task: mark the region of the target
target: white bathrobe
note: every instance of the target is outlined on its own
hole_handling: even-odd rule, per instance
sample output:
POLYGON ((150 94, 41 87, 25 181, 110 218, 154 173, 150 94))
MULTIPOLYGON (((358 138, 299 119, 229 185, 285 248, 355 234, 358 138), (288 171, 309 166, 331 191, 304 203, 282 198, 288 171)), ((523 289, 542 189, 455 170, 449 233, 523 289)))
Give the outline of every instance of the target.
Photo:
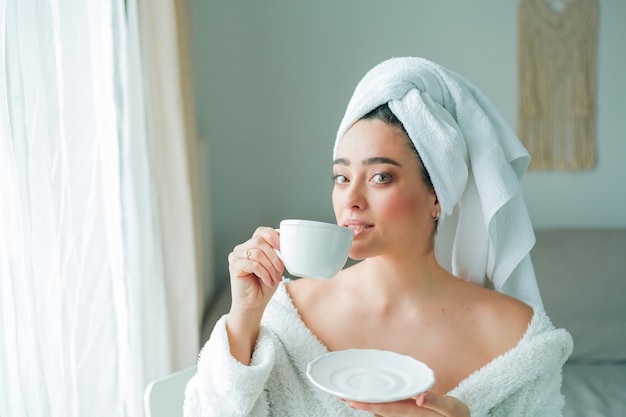
MULTIPOLYGON (((371 414, 351 409, 337 398, 318 389, 309 382, 306 376, 307 364, 320 355, 327 353, 327 349, 303 323, 286 290, 285 281, 280 285, 265 311, 261 329, 250 366, 243 365, 231 356, 225 327, 226 316, 221 318, 200 354, 197 373, 187 384, 184 409, 185 417, 276 416, 304 416, 308 417, 335 416, 371 416, 371 414)), ((491 416, 560 416, 564 401, 560 391, 562 365, 571 353, 573 346, 571 336, 563 329, 556 330, 541 307, 536 307, 529 328, 517 346, 469 376, 448 394, 469 405, 472 417, 491 416)))

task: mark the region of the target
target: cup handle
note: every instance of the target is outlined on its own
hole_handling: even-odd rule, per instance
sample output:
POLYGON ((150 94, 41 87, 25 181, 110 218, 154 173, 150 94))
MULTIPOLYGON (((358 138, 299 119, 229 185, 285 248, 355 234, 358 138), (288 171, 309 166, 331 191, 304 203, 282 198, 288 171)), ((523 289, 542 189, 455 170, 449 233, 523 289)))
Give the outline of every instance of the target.
MULTIPOLYGON (((284 258, 283 260, 282 253, 281 254, 280 250, 273 248, 273 249, 282 262, 284 263, 284 258)), ((280 230, 279 228, 273 229, 280 234, 280 230)))

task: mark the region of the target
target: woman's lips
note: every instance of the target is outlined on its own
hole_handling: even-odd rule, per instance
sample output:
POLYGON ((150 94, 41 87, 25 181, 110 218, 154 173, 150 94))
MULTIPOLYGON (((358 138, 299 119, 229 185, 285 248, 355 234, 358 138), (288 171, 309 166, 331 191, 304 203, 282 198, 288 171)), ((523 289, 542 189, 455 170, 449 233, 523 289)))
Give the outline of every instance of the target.
POLYGON ((345 228, 346 227, 353 231, 354 235, 355 239, 356 238, 365 234, 370 231, 373 227, 373 225, 361 223, 351 222, 349 222, 345 224, 345 228))

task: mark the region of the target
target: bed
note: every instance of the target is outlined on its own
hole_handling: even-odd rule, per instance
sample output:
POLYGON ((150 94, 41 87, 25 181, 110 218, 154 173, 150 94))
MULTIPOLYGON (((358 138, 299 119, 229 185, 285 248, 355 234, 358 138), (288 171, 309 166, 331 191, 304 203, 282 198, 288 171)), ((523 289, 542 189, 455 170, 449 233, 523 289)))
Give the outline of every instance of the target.
POLYGON ((607 417, 626 416, 626 229, 561 229, 557 230, 540 230, 536 231, 537 243, 531 254, 546 310, 556 326, 567 328, 574 338, 574 350, 563 371, 563 391, 566 401, 563 417, 607 417))

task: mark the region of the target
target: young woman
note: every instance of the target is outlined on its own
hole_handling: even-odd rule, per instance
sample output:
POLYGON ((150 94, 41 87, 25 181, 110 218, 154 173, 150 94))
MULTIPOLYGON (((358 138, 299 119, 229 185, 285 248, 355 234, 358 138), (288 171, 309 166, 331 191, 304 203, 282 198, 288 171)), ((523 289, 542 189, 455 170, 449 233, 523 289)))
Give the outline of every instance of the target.
POLYGON ((279 236, 273 228, 260 227, 249 240, 235 247, 229 258, 232 298, 231 312, 219 321, 200 356, 197 373, 186 389, 185 416, 355 416, 362 415, 399 416, 558 416, 564 402, 560 393, 562 365, 571 352, 572 342, 568 332, 554 328, 543 310, 528 253, 534 239, 517 182, 527 165, 527 155, 508 127, 479 92, 458 75, 420 58, 397 58, 379 64, 366 75, 357 88, 338 132, 333 165, 335 183, 332 198, 337 223, 355 231, 350 257, 362 261, 341 271, 331 280, 300 279, 295 281, 282 280, 283 264, 273 250, 279 248, 279 236), (340 399, 315 388, 305 376, 306 365, 321 354, 350 349, 379 349, 411 356, 431 366, 437 379, 429 391, 412 398, 386 403, 365 403, 340 399))

